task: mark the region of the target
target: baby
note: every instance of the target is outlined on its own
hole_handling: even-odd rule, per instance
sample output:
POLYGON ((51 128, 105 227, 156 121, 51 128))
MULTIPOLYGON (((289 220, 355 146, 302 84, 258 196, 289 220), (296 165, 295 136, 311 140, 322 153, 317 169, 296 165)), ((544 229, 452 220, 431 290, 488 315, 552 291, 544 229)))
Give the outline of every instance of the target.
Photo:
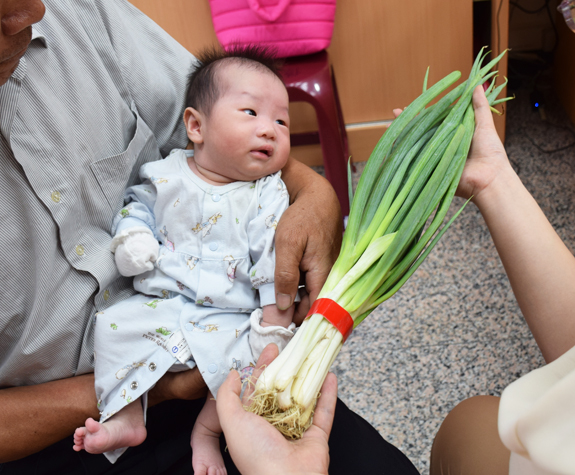
POLYGON ((112 463, 130 446, 141 444, 146 437, 145 420, 147 393, 165 372, 187 370, 197 365, 209 389, 208 397, 192 431, 191 439, 193 468, 196 474, 226 472, 219 448, 220 429, 214 398, 230 370, 235 369, 246 375, 265 346, 272 341, 282 348, 293 335, 293 306, 282 312, 275 306, 274 273, 274 239, 277 223, 289 204, 288 192, 280 177, 290 153, 288 95, 271 56, 262 48, 249 47, 226 52, 208 51, 199 56, 199 66, 190 74, 184 120, 190 142, 186 150, 175 150, 163 160, 146 164, 140 170, 141 183, 126 190, 127 204, 114 221, 112 248, 121 275, 136 275, 133 286, 140 293, 97 314, 95 334, 95 383, 101 417, 100 422, 89 419, 75 433, 75 450, 104 453, 112 463))

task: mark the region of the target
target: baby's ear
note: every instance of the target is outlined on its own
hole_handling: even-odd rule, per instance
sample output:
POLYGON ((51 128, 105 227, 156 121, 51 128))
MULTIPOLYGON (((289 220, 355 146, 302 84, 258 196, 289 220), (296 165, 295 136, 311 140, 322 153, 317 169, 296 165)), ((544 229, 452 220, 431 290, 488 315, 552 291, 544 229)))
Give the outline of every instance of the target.
POLYGON ((201 127, 203 123, 203 117, 200 112, 195 109, 191 107, 187 107, 184 112, 184 121, 188 137, 193 144, 199 144, 203 143, 203 135, 201 127))

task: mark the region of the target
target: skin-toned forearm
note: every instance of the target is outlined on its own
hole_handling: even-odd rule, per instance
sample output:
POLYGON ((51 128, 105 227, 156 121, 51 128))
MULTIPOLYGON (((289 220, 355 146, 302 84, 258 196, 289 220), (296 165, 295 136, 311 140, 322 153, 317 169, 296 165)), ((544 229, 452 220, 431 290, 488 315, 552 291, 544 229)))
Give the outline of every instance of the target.
POLYGON ((313 193, 316 191, 327 198, 327 205, 333 207, 335 212, 339 212, 339 203, 333 189, 327 180, 304 164, 291 157, 282 170, 282 179, 286 185, 290 195, 290 203, 292 203, 299 197, 300 193, 313 193))
POLYGON ((39 451, 71 434, 76 427, 82 426, 88 417, 99 418, 95 393, 93 373, 76 377, 31 386, 17 387, 0 390, 0 463, 16 460, 39 451))
POLYGON ((487 188, 481 191, 474 199, 488 226, 522 312, 547 362, 552 361, 575 345, 575 258, 559 237, 534 199, 524 186, 510 166, 504 168, 487 188))
MULTIPOLYGON (((99 414, 94 387, 94 374, 87 374, 81 376, 35 385, 9 388, 0 390, 0 463, 16 460, 35 453, 72 434, 77 427, 83 426, 87 418, 99 419, 99 414)), ((150 407, 164 401, 174 399, 195 399, 205 396, 206 388, 199 371, 195 370, 178 373, 167 373, 150 392, 148 402, 150 407)))

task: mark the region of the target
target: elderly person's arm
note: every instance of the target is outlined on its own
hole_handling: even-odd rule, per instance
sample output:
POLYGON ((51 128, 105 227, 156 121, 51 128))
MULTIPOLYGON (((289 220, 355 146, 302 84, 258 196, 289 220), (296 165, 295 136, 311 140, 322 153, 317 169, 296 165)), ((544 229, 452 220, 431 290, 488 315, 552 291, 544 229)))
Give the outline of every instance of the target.
MULTIPOLYGON (((82 426, 88 417, 98 420, 99 415, 94 387, 94 374, 87 374, 81 376, 30 386, 16 387, 0 390, 0 463, 16 460, 35 453, 72 434, 77 427, 82 426)), ((178 373, 167 373, 149 393, 149 405, 152 406, 161 402, 174 399, 191 400, 206 396, 206 386, 198 370, 194 370, 178 373)))

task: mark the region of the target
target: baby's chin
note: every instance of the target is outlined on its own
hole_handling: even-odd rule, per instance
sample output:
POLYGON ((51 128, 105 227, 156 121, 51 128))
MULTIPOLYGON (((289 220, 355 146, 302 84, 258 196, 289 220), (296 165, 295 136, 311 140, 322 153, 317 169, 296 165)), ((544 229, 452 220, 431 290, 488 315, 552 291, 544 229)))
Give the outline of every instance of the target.
POLYGON ((268 172, 255 175, 236 180, 234 181, 256 181, 261 179, 269 175, 271 175, 276 173, 280 170, 275 170, 271 171, 268 171, 268 172))

